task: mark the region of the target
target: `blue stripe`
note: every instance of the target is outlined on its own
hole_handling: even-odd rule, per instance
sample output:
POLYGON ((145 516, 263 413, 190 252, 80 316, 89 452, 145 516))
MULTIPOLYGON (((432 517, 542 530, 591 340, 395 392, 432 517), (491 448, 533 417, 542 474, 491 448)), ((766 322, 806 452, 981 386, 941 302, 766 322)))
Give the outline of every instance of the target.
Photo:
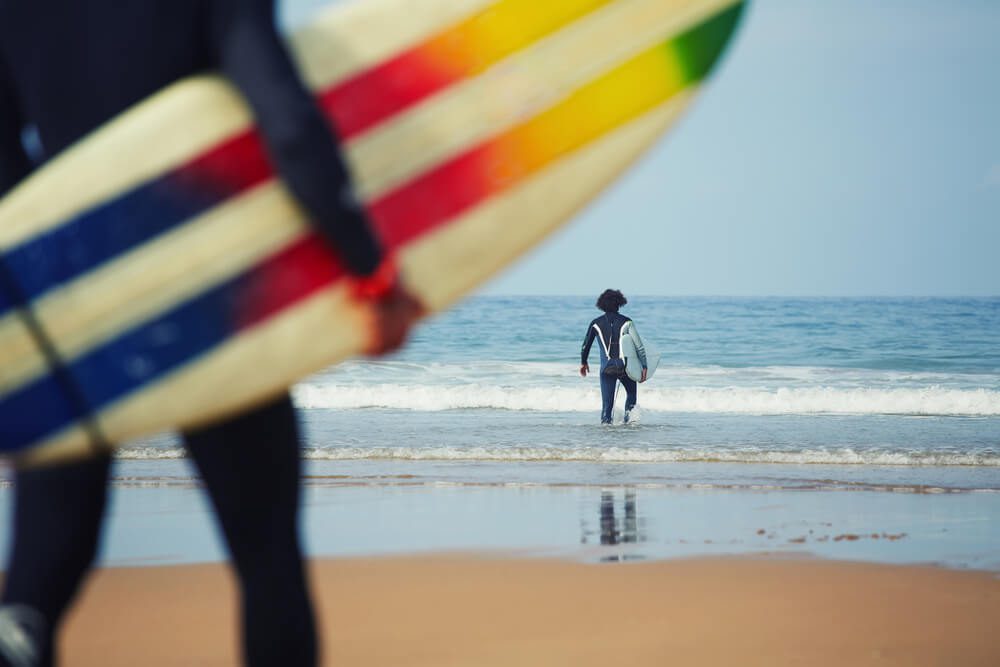
MULTIPOLYGON (((80 357, 67 367, 83 392, 87 403, 96 412, 191 362, 213 349, 234 333, 237 313, 246 310, 245 303, 253 299, 254 274, 252 270, 210 290, 80 357)), ((79 419, 58 388, 50 374, 24 387, 0 401, 0 451, 9 452, 20 450, 56 433, 79 419)))
MULTIPOLYGON (((100 266, 118 255, 144 243, 215 205, 231 195, 227 188, 195 187, 192 179, 167 174, 106 203, 84 212, 65 223, 5 253, 0 259, 17 279, 24 299, 30 302, 54 288, 100 266)), ((0 317, 12 308, 12 304, 0 295, 0 317)))
POLYGON ((77 421, 82 417, 63 390, 62 386, 54 376, 48 375, 30 386, 30 391, 23 391, 7 396, 0 404, 0 451, 7 452, 15 451, 42 436, 77 421))

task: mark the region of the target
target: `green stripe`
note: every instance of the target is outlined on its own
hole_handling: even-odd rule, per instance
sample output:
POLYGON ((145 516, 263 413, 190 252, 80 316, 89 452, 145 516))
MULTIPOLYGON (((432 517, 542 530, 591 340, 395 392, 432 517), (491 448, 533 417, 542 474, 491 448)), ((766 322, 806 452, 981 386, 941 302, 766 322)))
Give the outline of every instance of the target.
POLYGON ((723 51, 741 16, 745 3, 740 2, 682 34, 670 42, 668 46, 674 53, 683 70, 686 82, 690 83, 698 81, 705 77, 723 51))

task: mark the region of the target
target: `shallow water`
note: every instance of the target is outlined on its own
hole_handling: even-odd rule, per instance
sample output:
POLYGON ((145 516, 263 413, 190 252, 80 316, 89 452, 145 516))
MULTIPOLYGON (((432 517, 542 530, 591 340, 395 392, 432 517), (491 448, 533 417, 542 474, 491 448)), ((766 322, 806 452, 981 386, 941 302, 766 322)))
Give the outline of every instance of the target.
MULTIPOLYGON (((516 556, 558 556, 589 561, 655 559, 704 555, 782 553, 893 563, 935 563, 952 567, 1000 570, 1000 493, 892 487, 893 469, 884 470, 878 485, 831 486, 804 473, 800 479, 776 481, 763 465, 756 479, 727 487, 724 469, 708 464, 685 470, 644 472, 634 465, 575 464, 570 472, 561 465, 517 469, 507 464, 485 463, 478 482, 468 482, 461 463, 440 462, 386 469, 364 462, 349 462, 346 466, 309 462, 304 492, 303 534, 311 556, 347 556, 456 550, 495 551, 516 556)), ((102 562, 112 565, 137 565, 220 560, 224 558, 201 488, 189 477, 186 460, 167 463, 167 474, 153 477, 130 461, 118 466, 102 562)))

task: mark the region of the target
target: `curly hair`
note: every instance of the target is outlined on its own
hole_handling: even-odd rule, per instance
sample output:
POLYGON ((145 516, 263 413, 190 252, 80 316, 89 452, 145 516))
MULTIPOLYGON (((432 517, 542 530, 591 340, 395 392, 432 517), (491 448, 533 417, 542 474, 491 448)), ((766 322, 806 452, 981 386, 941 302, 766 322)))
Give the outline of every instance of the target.
POLYGON ((596 302, 596 307, 605 312, 617 312, 619 308, 627 304, 627 300, 620 290, 606 289, 598 298, 596 302))

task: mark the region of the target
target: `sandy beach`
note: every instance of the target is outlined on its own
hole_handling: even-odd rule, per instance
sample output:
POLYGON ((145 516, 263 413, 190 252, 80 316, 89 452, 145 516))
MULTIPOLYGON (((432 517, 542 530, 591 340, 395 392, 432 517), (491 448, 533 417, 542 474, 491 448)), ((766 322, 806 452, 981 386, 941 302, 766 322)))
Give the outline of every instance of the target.
MULTIPOLYGON (((804 490, 792 479, 784 489, 696 487, 701 476, 726 481, 727 466, 693 467, 561 466, 545 473, 477 463, 475 482, 456 481, 469 476, 466 463, 390 464, 356 463, 334 462, 340 476, 325 475, 326 465, 313 461, 306 480, 302 529, 319 617, 324 665, 1000 665, 1000 639, 994 630, 1000 614, 1000 492, 902 490, 804 490), (642 487, 559 482, 566 479, 646 479, 642 487), (519 476, 546 475, 549 483, 491 481, 519 476), (658 486, 649 481, 655 473, 667 480, 658 486)), ((201 489, 182 461, 122 462, 117 476, 98 567, 65 625, 60 652, 67 666, 238 665, 237 603, 224 552, 201 489)), ((795 470, 762 468, 740 474, 758 480, 795 470)), ((10 512, 10 487, 0 487, 0 516, 10 512)), ((900 473, 890 469, 868 473, 874 482, 900 473)), ((810 468, 798 473, 813 478, 827 471, 810 468)))
MULTIPOLYGON (((313 586, 320 617, 324 665, 923 665, 1000 665, 1000 639, 995 632, 1000 614, 1000 580, 995 573, 780 557, 704 558, 646 562, 587 564, 557 559, 524 559, 470 554, 319 560, 312 562, 313 586)), ((101 569, 97 571, 72 614, 64 633, 63 654, 66 665, 230 665, 238 663, 234 588, 225 565, 218 564, 101 569)))

